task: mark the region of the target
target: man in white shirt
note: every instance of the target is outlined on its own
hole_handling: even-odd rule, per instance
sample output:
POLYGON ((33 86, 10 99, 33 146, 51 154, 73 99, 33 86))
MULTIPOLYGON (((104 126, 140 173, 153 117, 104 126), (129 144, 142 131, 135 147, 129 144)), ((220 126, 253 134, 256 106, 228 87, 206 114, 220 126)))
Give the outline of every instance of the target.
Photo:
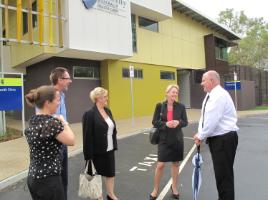
POLYGON ((217 187, 218 192, 219 200, 234 200, 234 177, 233 166, 237 147, 238 143, 238 137, 237 132, 238 128, 236 124, 237 122, 237 117, 235 107, 231 97, 230 97, 229 93, 220 86, 220 78, 219 74, 215 71, 209 71, 203 74, 201 86, 202 86, 207 94, 203 101, 200 122, 199 120, 198 132, 194 136, 195 144, 200 145, 201 141, 205 140, 208 142, 212 158, 214 169, 217 187))

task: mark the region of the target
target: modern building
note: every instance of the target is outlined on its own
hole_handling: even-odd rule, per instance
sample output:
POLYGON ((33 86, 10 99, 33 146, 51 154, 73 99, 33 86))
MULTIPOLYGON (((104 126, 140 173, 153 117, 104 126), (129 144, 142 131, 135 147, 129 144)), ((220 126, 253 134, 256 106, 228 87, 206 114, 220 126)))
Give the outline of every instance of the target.
MULTIPOLYGON (((49 84, 48 77, 52 69, 59 66, 68 68, 73 79, 73 83, 66 94, 69 122, 80 122, 84 111, 92 106, 88 96, 89 92, 96 86, 101 86, 109 90, 109 105, 116 119, 129 118, 133 115, 138 116, 147 116, 152 115, 156 103, 164 100, 166 85, 173 83, 178 83, 180 87, 180 100, 188 107, 196 108, 200 107, 203 94, 199 84, 203 72, 207 69, 214 69, 223 74, 228 70, 227 51, 228 46, 235 45, 234 41, 240 38, 235 34, 184 3, 176 0, 83 0, 79 1, 69 0, 11 0, 2 2, 1 6, 2 18, 2 31, 4 67, 3 71, 7 72, 14 71, 22 71, 25 75, 25 91, 43 84, 49 84), (130 65, 133 69, 134 77, 130 78, 129 71, 130 65)), ((27 108, 27 117, 34 111, 27 108)))

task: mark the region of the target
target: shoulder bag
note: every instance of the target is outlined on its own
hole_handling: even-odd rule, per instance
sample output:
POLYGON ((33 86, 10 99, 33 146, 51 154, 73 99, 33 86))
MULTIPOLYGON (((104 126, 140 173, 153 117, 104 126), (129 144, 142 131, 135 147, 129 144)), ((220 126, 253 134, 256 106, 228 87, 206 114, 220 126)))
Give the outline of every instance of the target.
MULTIPOLYGON (((155 145, 159 143, 160 137, 160 133, 159 128, 155 127, 152 127, 149 132, 149 139, 151 144, 155 145)), ((161 121, 163 109, 163 104, 162 102, 160 116, 159 121, 161 121)))
POLYGON ((86 161, 86 166, 84 171, 80 174, 79 181, 79 185, 78 196, 82 198, 98 199, 99 198, 102 196, 102 182, 101 175, 96 174, 96 170, 92 161, 90 160, 88 161, 86 161), (89 163, 90 162, 92 166, 92 175, 88 175, 87 171, 89 163))

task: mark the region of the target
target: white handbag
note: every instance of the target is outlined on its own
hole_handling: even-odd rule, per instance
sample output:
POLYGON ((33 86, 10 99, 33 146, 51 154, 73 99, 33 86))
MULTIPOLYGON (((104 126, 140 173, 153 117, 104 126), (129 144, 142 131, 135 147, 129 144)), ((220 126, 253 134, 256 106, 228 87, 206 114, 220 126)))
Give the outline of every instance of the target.
POLYGON ((79 181, 79 185, 78 196, 82 198, 98 199, 98 198, 102 196, 102 182, 101 175, 96 174, 96 170, 92 161, 87 161, 86 167, 84 171, 80 174, 79 181), (92 167, 92 176, 88 174, 87 173, 88 166, 89 162, 91 163, 92 167))

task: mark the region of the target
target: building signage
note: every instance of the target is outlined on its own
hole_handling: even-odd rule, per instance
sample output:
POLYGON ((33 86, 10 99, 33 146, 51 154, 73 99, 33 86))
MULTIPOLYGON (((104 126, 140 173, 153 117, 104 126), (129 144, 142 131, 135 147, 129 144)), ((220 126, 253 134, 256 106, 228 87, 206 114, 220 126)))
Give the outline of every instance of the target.
POLYGON ((133 66, 129 66, 129 76, 130 78, 134 78, 134 67, 133 66))
POLYGON ((0 78, 0 109, 1 111, 16 110, 22 110, 22 79, 20 78, 0 78))
POLYGON ((235 81, 231 81, 229 82, 224 82, 224 88, 227 90, 241 90, 241 82, 239 81, 233 82, 235 81))
POLYGON ((84 4, 85 8, 89 9, 95 4, 97 0, 82 0, 83 4, 84 4))
POLYGON ((129 0, 82 0, 84 5, 87 9, 93 8, 99 10, 112 14, 124 17, 127 17, 128 12, 127 8, 128 9, 129 0))

